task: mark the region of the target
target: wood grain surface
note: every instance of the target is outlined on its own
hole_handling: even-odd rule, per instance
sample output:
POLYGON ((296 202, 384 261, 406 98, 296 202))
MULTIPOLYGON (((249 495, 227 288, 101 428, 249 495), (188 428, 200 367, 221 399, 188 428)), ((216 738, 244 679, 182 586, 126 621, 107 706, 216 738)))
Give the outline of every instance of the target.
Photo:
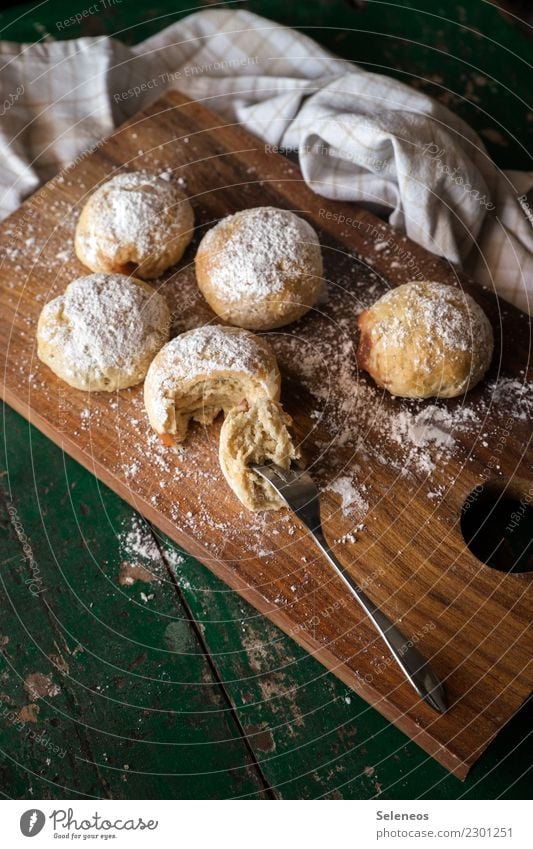
POLYGON ((415 277, 458 283, 455 270, 400 235, 366 211, 321 198, 306 187, 297 167, 239 128, 228 126, 201 106, 174 93, 166 96, 40 190, 1 226, 0 247, 2 394, 5 400, 179 544, 192 553, 451 771, 461 778, 531 692, 528 639, 530 574, 503 574, 478 561, 463 542, 459 521, 463 503, 479 484, 490 481, 524 499, 531 487, 529 407, 523 393, 529 365, 530 326, 527 317, 489 293, 460 280, 492 317, 497 343, 492 372, 464 401, 416 404, 386 397, 354 366, 355 315, 386 289, 415 277), (289 514, 254 516, 245 512, 224 483, 217 464, 218 425, 193 428, 183 454, 173 454, 158 444, 147 425, 140 386, 111 396, 70 390, 35 358, 35 326, 42 305, 86 269, 74 258, 72 239, 77 216, 89 192, 118 168, 171 169, 183 182, 196 212, 197 235, 181 264, 158 283, 173 310, 175 333, 214 319, 195 287, 192 263, 198 239, 215 220, 238 209, 267 204, 297 210, 317 227, 323 246, 330 299, 295 325, 270 335, 284 378, 283 401, 292 415, 309 464, 321 485, 324 528, 337 554, 369 594, 419 647, 445 682, 452 707, 440 718, 416 697, 373 630, 289 514), (430 415, 440 436, 452 422, 450 440, 419 438, 423 415, 430 415))

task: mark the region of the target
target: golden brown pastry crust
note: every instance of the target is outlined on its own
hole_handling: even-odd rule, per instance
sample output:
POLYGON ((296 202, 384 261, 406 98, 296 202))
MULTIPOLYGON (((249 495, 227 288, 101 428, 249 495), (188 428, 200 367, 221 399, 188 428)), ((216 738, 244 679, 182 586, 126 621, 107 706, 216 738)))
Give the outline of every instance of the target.
POLYGON ((369 308, 361 313, 358 319, 360 334, 357 356, 358 366, 368 372, 378 384, 397 396, 418 398, 435 397, 455 397, 471 389, 484 375, 490 364, 493 351, 493 334, 491 326, 484 312, 470 296, 453 286, 432 282, 412 282, 400 286, 390 291, 369 308))
POLYGON ((307 222, 290 211, 268 207, 260 207, 239 212, 223 219, 204 236, 199 246, 195 261, 198 286, 211 308, 222 318, 232 324, 254 330, 272 329, 291 323, 306 313, 316 302, 320 294, 323 269, 321 250, 317 234, 307 222))

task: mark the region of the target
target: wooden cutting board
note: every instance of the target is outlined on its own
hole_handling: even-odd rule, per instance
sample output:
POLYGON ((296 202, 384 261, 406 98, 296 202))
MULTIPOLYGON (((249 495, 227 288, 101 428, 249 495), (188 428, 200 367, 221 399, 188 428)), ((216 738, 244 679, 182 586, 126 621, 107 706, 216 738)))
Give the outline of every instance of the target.
POLYGON ((414 278, 457 282, 455 270, 356 206, 325 200, 307 188, 297 167, 240 128, 227 125, 200 105, 171 92, 37 192, 0 227, 0 270, 2 395, 7 402, 256 607, 446 767, 461 778, 531 692, 529 626, 531 574, 510 574, 494 570, 477 559, 464 544, 459 521, 463 504, 475 487, 486 482, 524 498, 531 492, 531 456, 526 453, 530 436, 529 321, 523 314, 467 281, 461 281, 484 307, 494 323, 497 346, 492 373, 465 400, 409 402, 391 398, 357 370, 354 358, 357 313, 390 287, 414 278), (445 682, 451 706, 446 716, 438 716, 416 697, 371 626, 287 510, 274 515, 252 515, 243 510, 222 479, 217 460, 218 425, 193 428, 182 455, 163 448, 151 432, 143 410, 141 386, 115 394, 85 394, 62 383, 35 357, 35 327, 42 304, 63 291, 70 280, 86 272, 73 253, 75 221, 89 192, 124 165, 129 169, 170 169, 189 194, 196 212, 197 235, 181 264, 158 284, 173 309, 175 333, 214 319, 194 285, 193 257, 199 237, 219 218, 242 208, 270 205, 294 209, 316 226, 322 240, 330 298, 296 324, 269 334, 284 377, 283 401, 292 415, 310 467, 321 487, 324 526, 336 553, 371 596, 421 650, 445 682))

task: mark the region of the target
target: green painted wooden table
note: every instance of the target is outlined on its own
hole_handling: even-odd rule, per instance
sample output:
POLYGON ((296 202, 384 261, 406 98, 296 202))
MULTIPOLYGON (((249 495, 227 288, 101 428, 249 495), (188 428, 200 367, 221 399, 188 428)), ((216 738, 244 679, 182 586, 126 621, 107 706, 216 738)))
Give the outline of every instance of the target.
MULTIPOLYGON (((4 408, 0 465, 0 793, 12 798, 385 798, 527 798, 531 765, 531 709, 523 708, 461 784, 193 559, 183 554, 95 479, 10 409, 4 408)), ((532 114, 526 105, 531 86, 531 42, 517 25, 490 4, 476 0, 461 3, 340 2, 295 3, 260 0, 242 6, 305 31, 332 50, 373 70, 389 73, 440 97, 478 129, 501 167, 530 168, 532 114)), ((113 4, 60 33, 55 23, 87 8, 85 1, 57 0, 35 6, 16 6, 0 14, 1 37, 17 41, 109 33, 133 44, 182 16, 193 4, 163 0, 147 8, 129 0, 113 4)))

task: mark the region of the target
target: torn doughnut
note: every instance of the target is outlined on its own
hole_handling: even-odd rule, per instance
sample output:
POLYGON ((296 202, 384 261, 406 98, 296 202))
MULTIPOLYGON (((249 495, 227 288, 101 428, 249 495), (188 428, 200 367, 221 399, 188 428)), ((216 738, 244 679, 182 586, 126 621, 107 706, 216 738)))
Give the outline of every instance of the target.
POLYGON ((222 471, 227 482, 244 506, 251 511, 278 510, 286 505, 270 483, 252 470, 250 466, 255 464, 260 465, 271 462, 285 469, 289 468, 292 462, 300 459, 299 449, 295 446, 289 429, 293 421, 277 401, 264 398, 250 404, 243 404, 232 409, 227 415, 222 426, 219 445, 219 459, 222 471))
POLYGON ((251 405, 261 399, 278 400, 280 392, 280 375, 275 356, 269 344, 263 339, 242 328, 208 325, 183 333, 166 344, 151 363, 144 385, 145 406, 151 425, 167 445, 176 445, 185 440, 190 420, 206 424, 212 422, 221 411, 228 412, 245 401, 251 405))

